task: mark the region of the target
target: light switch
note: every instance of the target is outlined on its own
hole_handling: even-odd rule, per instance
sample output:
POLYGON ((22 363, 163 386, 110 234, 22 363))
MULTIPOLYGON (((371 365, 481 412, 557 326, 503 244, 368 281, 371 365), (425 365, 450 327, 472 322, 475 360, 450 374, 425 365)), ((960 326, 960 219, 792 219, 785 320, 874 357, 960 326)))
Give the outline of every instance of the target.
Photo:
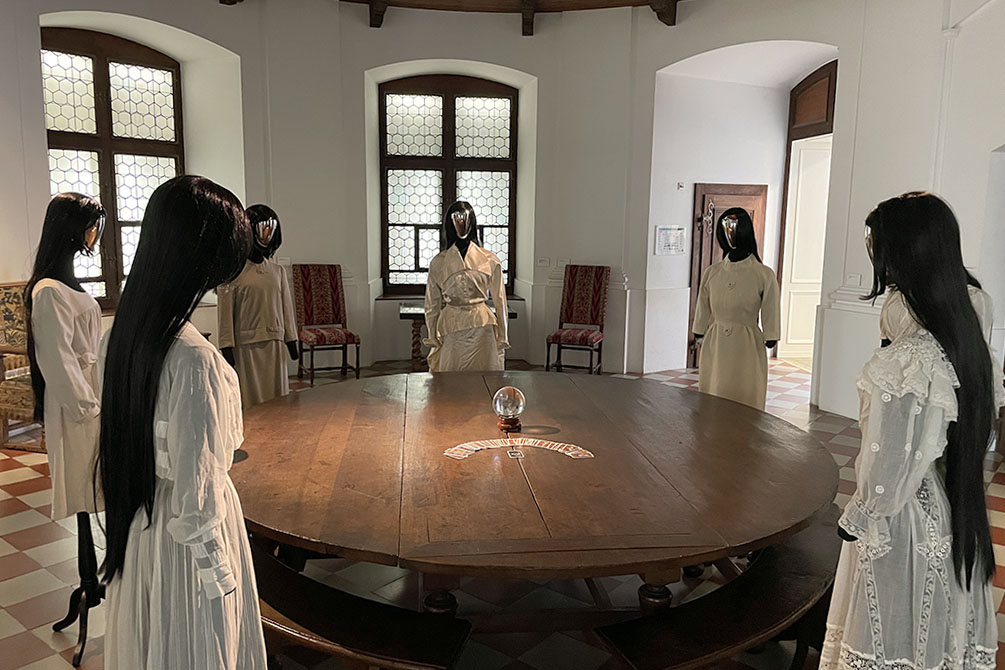
POLYGON ((860 287, 862 280, 862 274, 847 274, 846 276, 845 283, 847 286, 854 287, 860 287))
POLYGON ((565 258, 559 258, 558 257, 557 262, 558 267, 564 267, 570 263, 569 259, 565 258))
POLYGON ((686 183, 678 181, 680 182, 677 182, 677 190, 684 190, 685 186, 685 184, 686 183))
POLYGON ((550 258, 545 257, 543 258, 536 258, 536 267, 549 267, 551 263, 550 258))

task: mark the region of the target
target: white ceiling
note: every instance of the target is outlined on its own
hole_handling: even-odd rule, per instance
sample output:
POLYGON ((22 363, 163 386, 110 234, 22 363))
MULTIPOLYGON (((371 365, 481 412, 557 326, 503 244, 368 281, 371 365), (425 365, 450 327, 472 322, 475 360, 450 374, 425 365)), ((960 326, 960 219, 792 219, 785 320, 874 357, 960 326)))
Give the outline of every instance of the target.
POLYGON ((664 68, 659 73, 669 74, 774 88, 790 88, 820 66, 837 58, 839 53, 836 47, 820 43, 799 41, 762 41, 730 46, 699 54, 664 68))

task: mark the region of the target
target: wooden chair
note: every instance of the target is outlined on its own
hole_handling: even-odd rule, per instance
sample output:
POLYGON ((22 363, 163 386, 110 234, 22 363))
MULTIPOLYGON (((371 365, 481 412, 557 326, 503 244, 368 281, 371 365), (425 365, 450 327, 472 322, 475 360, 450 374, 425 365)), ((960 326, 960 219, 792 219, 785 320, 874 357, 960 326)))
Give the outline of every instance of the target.
POLYGON ((842 542, 836 534, 837 507, 833 505, 812 526, 781 544, 760 551, 747 570, 730 582, 710 594, 676 607, 645 617, 598 628, 599 635, 635 670, 680 670, 710 666, 776 638, 797 639, 797 651, 791 668, 800 668, 805 661, 808 646, 820 646, 822 639, 829 595, 842 542))
POLYGON ((610 275, 610 266, 566 265, 558 329, 547 336, 546 371, 550 370, 552 345, 557 345, 556 371, 561 372, 564 367, 589 370, 590 374, 600 374, 602 367, 602 351, 610 275), (585 350, 590 352, 589 366, 564 365, 562 361, 563 349, 585 350), (594 354, 596 354, 596 365, 594 365, 594 354))
POLYGON ((310 353, 309 377, 310 385, 314 385, 315 371, 338 370, 345 376, 349 368, 353 370, 357 379, 360 375, 359 358, 360 337, 346 328, 347 313, 340 265, 308 264, 294 264, 293 268, 294 298, 298 328, 299 351, 298 378, 303 378, 305 368, 304 353, 305 345, 310 353), (338 350, 342 351, 342 366, 315 367, 315 351, 338 350), (355 366, 348 366, 348 348, 351 344, 355 346, 355 366))
POLYGON ((25 319, 23 293, 27 284, 25 282, 0 284, 0 447, 15 448, 32 451, 44 451, 44 442, 28 442, 10 443, 10 431, 34 424, 34 398, 27 355, 27 332, 25 319))
POLYGON ((403 670, 449 669, 455 665, 471 630, 470 622, 443 615, 414 612, 349 594, 313 580, 284 565, 266 547, 267 543, 252 542, 251 547, 259 593, 262 621, 270 653, 276 655, 284 645, 301 646, 347 660, 355 667, 403 670))

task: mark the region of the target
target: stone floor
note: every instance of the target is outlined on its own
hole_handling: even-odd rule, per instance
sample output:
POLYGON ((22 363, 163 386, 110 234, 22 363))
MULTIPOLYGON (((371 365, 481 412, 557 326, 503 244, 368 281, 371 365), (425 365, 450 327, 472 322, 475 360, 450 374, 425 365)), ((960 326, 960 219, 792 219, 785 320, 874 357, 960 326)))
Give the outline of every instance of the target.
MULTIPOLYGON (((0 670, 68 670, 77 628, 53 634, 50 624, 64 615, 70 589, 76 582, 76 530, 73 519, 53 523, 48 517, 51 494, 45 454, 0 449, 0 670)), ((459 665, 459 670, 612 670, 623 667, 592 634, 577 630, 554 633, 479 634, 470 639, 459 665)), ((809 404, 810 374, 794 366, 775 362, 770 371, 767 410, 804 429, 823 441, 840 468, 839 505, 854 491, 854 462, 859 450, 860 434, 854 421, 819 411, 809 404)), ((583 581, 504 581, 466 578, 457 593, 461 613, 587 607, 594 603, 583 581)), ((360 595, 413 608, 419 601, 418 580, 415 574, 395 568, 333 559, 310 561, 305 572, 317 580, 360 595)), ((1000 608, 1005 587, 1005 468, 996 454, 986 461, 987 498, 998 569, 994 583, 1000 630, 1005 630, 1005 615, 1000 608)), ((720 667, 768 670, 787 668, 793 647, 786 645, 768 645, 760 654, 742 656, 720 667)), ((724 580, 712 567, 698 579, 685 579, 672 586, 675 604, 704 595, 724 580)), ((598 579, 615 605, 632 606, 637 603, 637 576, 598 579)), ((104 609, 100 607, 91 613, 91 638, 82 668, 102 668, 104 609)), ((294 650, 284 661, 286 670, 334 670, 343 666, 336 660, 294 650)), ((686 370, 619 377, 692 389, 698 385, 696 371, 686 370)), ((382 362, 364 370, 363 377, 409 371, 407 362, 382 362)), ((317 378, 317 385, 346 381, 337 374, 317 378)), ((293 378, 293 389, 302 391, 307 385, 293 378)), ((534 369, 518 363, 509 367, 517 369, 534 369)), ((1005 660, 1000 642, 999 663, 1005 660)), ((815 655, 806 666, 815 668, 815 655)))

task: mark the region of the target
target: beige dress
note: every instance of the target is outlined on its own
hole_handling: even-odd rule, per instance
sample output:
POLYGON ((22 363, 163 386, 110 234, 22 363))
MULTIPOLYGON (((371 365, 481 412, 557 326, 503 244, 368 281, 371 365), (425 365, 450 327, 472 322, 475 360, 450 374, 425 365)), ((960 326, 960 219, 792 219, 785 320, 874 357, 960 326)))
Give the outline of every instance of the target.
POLYGON ((472 242, 463 257, 455 245, 441 252, 430 262, 425 299, 425 319, 429 337, 424 342, 430 349, 428 360, 431 372, 504 370, 505 364, 505 351, 508 347, 508 310, 500 260, 495 255, 472 242), (490 299, 494 305, 495 312, 486 304, 490 299))
POLYGON ((699 363, 699 390, 749 405, 763 410, 765 406, 767 382, 767 363, 766 340, 778 340, 780 335, 779 287, 775 273, 751 255, 735 264, 727 259, 710 266, 702 278, 692 332, 704 336, 699 363), (758 324, 759 315, 763 330, 758 324))
POLYGON ((101 311, 97 302, 87 293, 75 290, 54 279, 41 279, 33 288, 32 328, 38 365, 45 380, 44 415, 46 446, 52 484, 51 518, 61 519, 82 511, 93 512, 101 510, 101 500, 95 501, 93 481, 100 425, 100 395, 96 361, 101 332, 101 311))
POLYGON ((297 341, 297 326, 285 267, 268 259, 261 263, 248 262, 238 278, 218 289, 219 347, 224 348, 233 347, 243 406, 248 407, 289 393, 289 378, 287 366, 288 350, 284 342, 297 341))

